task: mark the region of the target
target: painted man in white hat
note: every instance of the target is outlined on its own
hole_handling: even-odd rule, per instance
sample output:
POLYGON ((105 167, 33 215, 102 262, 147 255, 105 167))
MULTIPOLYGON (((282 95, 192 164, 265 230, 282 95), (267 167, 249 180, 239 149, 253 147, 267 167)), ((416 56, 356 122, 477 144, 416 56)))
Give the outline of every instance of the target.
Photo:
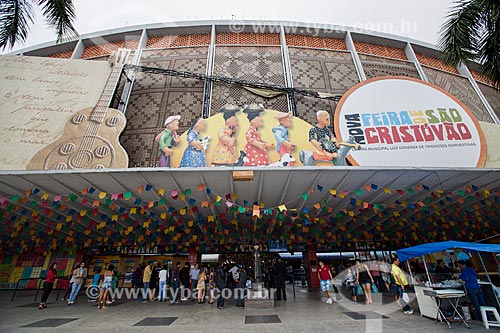
POLYGON ((176 132, 179 128, 179 121, 181 117, 179 114, 174 116, 170 116, 166 119, 165 123, 166 129, 162 132, 158 142, 159 146, 159 152, 158 150, 159 160, 159 167, 171 167, 171 156, 174 152, 172 148, 176 143, 176 139, 175 136, 176 132))
MULTIPOLYGON (((275 138, 277 142, 276 149, 279 155, 281 160, 285 154, 290 154, 296 148, 296 144, 290 142, 288 136, 289 130, 292 126, 292 122, 291 120, 292 116, 291 112, 282 112, 277 115, 273 117, 279 121, 279 125, 273 128, 272 128, 275 138)), ((287 165, 291 166, 291 162, 287 165)))

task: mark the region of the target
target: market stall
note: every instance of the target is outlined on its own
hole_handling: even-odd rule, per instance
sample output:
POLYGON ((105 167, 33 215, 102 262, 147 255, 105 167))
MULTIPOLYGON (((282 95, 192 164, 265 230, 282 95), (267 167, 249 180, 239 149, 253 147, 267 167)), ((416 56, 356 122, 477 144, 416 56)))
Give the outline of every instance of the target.
POLYGON ((495 306, 500 313, 500 303, 494 292, 494 288, 480 252, 500 253, 500 245, 494 244, 488 244, 472 243, 452 241, 447 241, 443 242, 430 243, 403 249, 396 251, 398 257, 402 262, 417 258, 421 258, 425 269, 425 274, 418 276, 414 276, 410 270, 421 315, 446 321, 449 324, 447 319, 440 306, 444 298, 449 298, 453 296, 449 304, 453 305, 450 318, 463 320, 467 313, 457 314, 456 312, 458 304, 466 299, 466 295, 464 287, 458 279, 459 273, 452 270, 454 269, 443 264, 444 260, 440 260, 440 266, 449 268, 449 273, 440 273, 438 266, 437 264, 434 273, 430 272, 425 256, 445 251, 450 257, 450 249, 456 259, 462 259, 470 256, 466 253, 477 253, 481 264, 486 274, 486 281, 478 281, 487 302, 489 306, 495 306))

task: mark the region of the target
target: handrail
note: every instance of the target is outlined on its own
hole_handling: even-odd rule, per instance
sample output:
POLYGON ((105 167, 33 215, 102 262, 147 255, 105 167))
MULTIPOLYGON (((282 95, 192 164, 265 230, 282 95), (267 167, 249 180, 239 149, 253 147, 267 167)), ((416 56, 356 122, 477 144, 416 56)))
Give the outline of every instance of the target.
MULTIPOLYGON (((19 285, 21 281, 25 281, 36 280, 38 281, 35 295, 34 300, 35 302, 37 298, 40 290, 44 288, 40 288, 41 281, 44 281, 46 277, 39 277, 37 278, 22 278, 18 280, 15 287, 10 301, 13 302, 19 288, 19 285)), ((56 302, 58 300, 60 292, 61 291, 62 281, 67 280, 69 280, 69 277, 63 276, 62 277, 58 277, 56 278, 57 282, 55 290, 59 290, 58 291, 56 298, 56 302)))

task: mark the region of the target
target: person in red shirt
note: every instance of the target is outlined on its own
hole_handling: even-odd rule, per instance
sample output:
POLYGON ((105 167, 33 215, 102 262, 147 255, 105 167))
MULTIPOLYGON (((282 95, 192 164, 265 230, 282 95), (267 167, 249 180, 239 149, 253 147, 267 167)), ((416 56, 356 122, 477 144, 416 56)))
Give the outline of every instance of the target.
POLYGON ((57 276, 57 264, 53 263, 47 272, 47 275, 44 284, 43 289, 43 293, 40 304, 39 305, 39 309, 43 309, 48 307, 47 306, 46 302, 53 288, 54 282, 56 280, 57 276))
POLYGON ((319 261, 318 277, 320 281, 321 290, 324 291, 327 298, 327 304, 331 304, 334 302, 333 301, 330 294, 330 287, 332 282, 333 284, 333 279, 330 268, 327 266, 321 261, 319 261))

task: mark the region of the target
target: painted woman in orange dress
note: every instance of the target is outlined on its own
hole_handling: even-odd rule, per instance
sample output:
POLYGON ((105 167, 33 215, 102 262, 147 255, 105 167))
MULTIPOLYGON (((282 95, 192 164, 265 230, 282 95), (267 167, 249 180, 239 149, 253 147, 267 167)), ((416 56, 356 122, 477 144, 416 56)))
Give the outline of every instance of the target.
POLYGON ((238 127, 238 121, 236 115, 236 113, 241 110, 236 106, 227 104, 218 111, 222 112, 225 123, 219 131, 218 136, 219 140, 212 155, 211 163, 215 166, 232 165, 237 161, 238 157, 236 154, 236 134, 238 127))
POLYGON ((267 149, 274 147, 274 144, 263 141, 260 136, 258 129, 264 125, 262 117, 260 115, 264 110, 264 108, 255 104, 251 104, 245 108, 243 112, 247 114, 250 125, 246 133, 247 142, 245 146, 244 151, 248 160, 244 165, 247 166, 264 166, 270 164, 267 149))

